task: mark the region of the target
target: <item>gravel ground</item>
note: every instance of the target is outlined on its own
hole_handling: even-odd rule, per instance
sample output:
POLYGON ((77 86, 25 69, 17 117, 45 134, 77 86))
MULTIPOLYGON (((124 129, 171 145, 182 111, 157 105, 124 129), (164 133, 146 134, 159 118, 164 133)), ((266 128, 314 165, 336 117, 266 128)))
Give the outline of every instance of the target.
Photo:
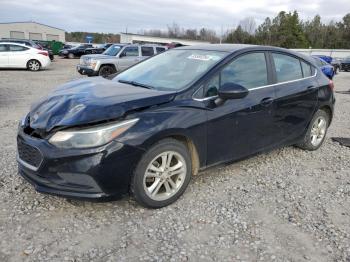
MULTIPOLYGON (((74 67, 78 60, 65 60, 57 58, 49 70, 34 73, 18 70, 0 70, 0 181, 0 261, 283 261, 350 261, 350 149, 330 141, 332 136, 350 137, 350 95, 336 94, 337 102, 335 117, 324 145, 317 152, 306 152, 293 147, 288 147, 257 156, 228 166, 213 168, 194 177, 183 197, 171 206, 158 210, 144 209, 128 198, 113 202, 97 203, 70 200, 36 193, 32 187, 17 175, 15 138, 18 121, 28 110, 31 103, 47 93, 59 84, 78 77, 74 67)), ((336 90, 348 90, 350 86, 350 73, 340 73, 335 79, 336 90)))

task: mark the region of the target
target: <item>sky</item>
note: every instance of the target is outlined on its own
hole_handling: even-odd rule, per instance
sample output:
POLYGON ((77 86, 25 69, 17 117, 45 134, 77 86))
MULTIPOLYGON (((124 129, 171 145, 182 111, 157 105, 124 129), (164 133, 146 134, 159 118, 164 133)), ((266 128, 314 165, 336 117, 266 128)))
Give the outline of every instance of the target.
POLYGON ((0 22, 33 21, 64 29, 68 32, 79 31, 114 33, 125 32, 136 33, 150 29, 166 29, 168 24, 176 23, 182 28, 210 28, 218 32, 223 28, 227 30, 237 26, 239 21, 247 17, 253 17, 258 25, 268 16, 273 18, 280 11, 298 11, 302 19, 310 19, 317 14, 321 15, 324 22, 328 22, 332 20, 340 21, 345 14, 350 12, 350 0, 338 0, 334 1, 326 0, 221 0, 137 0, 40 0, 0 0, 0 22))

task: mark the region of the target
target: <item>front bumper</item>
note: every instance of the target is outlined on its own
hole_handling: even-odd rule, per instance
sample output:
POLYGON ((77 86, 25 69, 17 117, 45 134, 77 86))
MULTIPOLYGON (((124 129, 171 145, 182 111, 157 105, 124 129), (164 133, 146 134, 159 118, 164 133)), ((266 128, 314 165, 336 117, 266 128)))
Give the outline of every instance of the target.
POLYGON ((98 71, 95 71, 92 69, 83 65, 77 65, 76 68, 79 73, 83 75, 93 76, 97 76, 98 75, 98 71))
POLYGON ((25 144, 38 150, 42 156, 42 160, 38 166, 34 166, 19 157, 22 153, 17 155, 19 174, 33 185, 38 192, 47 193, 72 198, 95 199, 110 197, 120 197, 128 193, 131 176, 136 165, 144 152, 143 150, 114 141, 104 146, 91 149, 71 149, 67 150, 59 149, 50 144, 45 140, 32 137, 20 131, 17 138, 19 144, 25 144))

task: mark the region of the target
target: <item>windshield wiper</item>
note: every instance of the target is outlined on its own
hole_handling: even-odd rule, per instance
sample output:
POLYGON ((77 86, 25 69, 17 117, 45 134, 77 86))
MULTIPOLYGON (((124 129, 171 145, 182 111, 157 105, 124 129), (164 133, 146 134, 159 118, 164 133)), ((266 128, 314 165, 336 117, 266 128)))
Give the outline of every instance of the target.
POLYGON ((118 80, 118 82, 127 84, 131 84, 131 85, 145 88, 149 89, 153 89, 153 87, 148 85, 144 84, 134 81, 122 80, 118 80))

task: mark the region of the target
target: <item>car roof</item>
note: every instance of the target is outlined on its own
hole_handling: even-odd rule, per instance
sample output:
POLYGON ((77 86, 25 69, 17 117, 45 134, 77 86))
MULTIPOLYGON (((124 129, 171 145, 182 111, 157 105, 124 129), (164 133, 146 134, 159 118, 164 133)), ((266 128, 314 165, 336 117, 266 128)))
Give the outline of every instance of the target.
POLYGON ((231 53, 239 50, 242 49, 250 47, 256 47, 255 45, 241 44, 200 44, 198 45, 187 46, 177 47, 176 49, 195 50, 199 50, 218 51, 227 52, 231 53))
POLYGON ((9 42, 5 41, 0 41, 2 45, 3 44, 8 44, 22 46, 30 48, 32 47, 28 46, 27 46, 23 43, 11 42, 10 40, 9 42))

